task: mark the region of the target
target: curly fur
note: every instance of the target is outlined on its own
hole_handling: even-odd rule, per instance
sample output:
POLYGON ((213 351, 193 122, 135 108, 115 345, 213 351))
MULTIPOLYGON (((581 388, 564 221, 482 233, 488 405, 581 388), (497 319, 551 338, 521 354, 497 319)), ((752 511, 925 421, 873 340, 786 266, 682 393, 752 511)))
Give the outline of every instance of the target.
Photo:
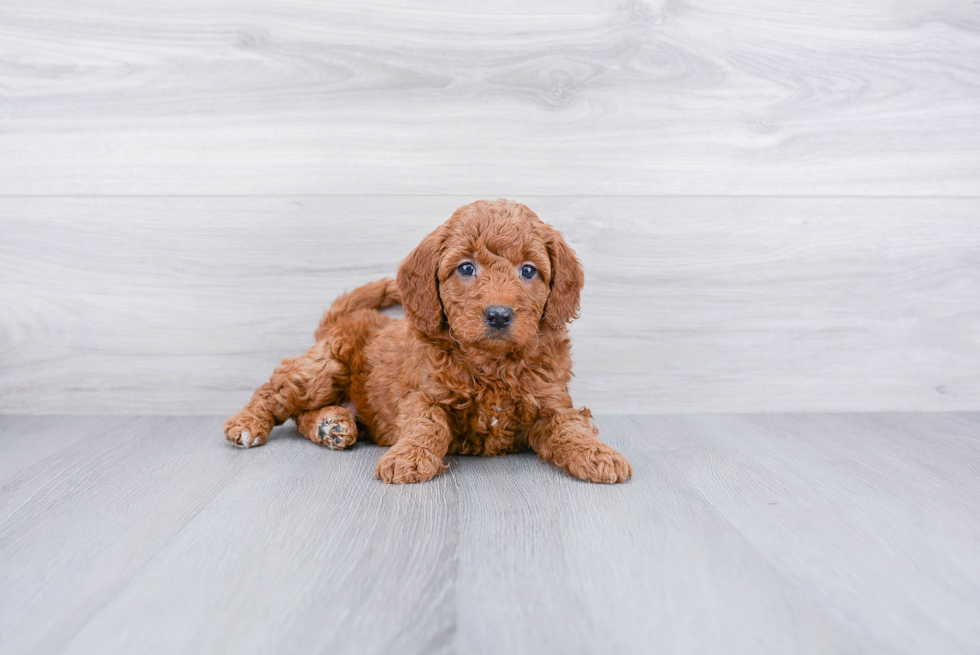
POLYGON ((567 323, 577 317, 584 277, 580 263, 561 235, 521 204, 500 200, 476 202, 458 209, 448 221, 426 236, 400 266, 396 280, 378 280, 339 297, 324 315, 315 334, 316 344, 302 357, 284 360, 269 380, 256 391, 248 405, 224 424, 226 438, 242 448, 263 444, 273 426, 294 417, 303 436, 330 448, 344 449, 362 435, 390 448, 380 459, 375 473, 384 482, 403 483, 429 480, 447 468, 442 459, 448 454, 497 455, 532 448, 541 457, 581 479, 597 482, 623 482, 633 474, 626 458, 599 440, 588 408, 574 409, 567 388, 572 372, 567 323), (513 307, 514 320, 504 331, 489 328, 483 313, 491 305, 513 307), (377 310, 403 303, 406 319, 396 321, 377 310), (476 274, 464 277, 456 270, 463 261, 474 263, 476 274), (519 272, 528 263, 538 271, 531 280, 523 278, 519 272))

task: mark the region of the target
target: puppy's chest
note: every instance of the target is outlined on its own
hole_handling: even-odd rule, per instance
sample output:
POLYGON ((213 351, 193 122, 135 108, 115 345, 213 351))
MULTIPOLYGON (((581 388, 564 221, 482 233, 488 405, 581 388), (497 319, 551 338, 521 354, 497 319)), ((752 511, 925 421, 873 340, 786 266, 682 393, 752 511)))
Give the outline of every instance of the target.
POLYGON ((527 447, 527 434, 537 417, 538 407, 534 402, 513 389, 494 389, 482 389, 478 399, 468 407, 454 412, 454 439, 449 451, 461 454, 494 455, 520 451, 527 447))

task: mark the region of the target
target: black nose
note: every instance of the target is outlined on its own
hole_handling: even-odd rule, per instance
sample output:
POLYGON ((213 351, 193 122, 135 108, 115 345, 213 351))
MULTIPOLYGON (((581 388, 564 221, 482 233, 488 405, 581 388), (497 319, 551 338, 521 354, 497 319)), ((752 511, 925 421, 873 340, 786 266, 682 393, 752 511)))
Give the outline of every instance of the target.
POLYGON ((514 312, 512 308, 504 306, 495 305, 487 307, 484 313, 485 320, 490 327, 496 329, 502 329, 508 327, 514 319, 514 312))

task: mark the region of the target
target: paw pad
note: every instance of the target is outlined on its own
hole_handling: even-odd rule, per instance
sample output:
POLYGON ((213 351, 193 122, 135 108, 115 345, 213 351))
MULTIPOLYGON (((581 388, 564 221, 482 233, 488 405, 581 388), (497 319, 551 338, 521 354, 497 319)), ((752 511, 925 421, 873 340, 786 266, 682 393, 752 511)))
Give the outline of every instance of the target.
POLYGON ((317 432, 320 443, 325 446, 332 449, 344 449, 348 444, 349 431, 343 425, 328 419, 324 419, 319 422, 317 432))

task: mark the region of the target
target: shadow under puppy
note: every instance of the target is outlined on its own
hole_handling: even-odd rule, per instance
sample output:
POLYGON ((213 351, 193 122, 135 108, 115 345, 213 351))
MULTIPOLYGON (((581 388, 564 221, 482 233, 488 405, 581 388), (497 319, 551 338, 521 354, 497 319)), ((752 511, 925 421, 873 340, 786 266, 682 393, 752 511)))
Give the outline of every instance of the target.
POLYGON ((576 317, 584 278, 580 263, 560 234, 520 203, 479 201, 458 209, 449 220, 426 237, 401 265, 395 281, 379 280, 339 297, 323 317, 315 334, 316 344, 302 357, 285 360, 245 407, 223 425, 227 439, 241 448, 262 445, 274 425, 294 417, 302 434, 316 443, 340 450, 353 444, 359 433, 391 448, 380 458, 375 474, 386 483, 406 483, 429 480, 447 468, 442 459, 448 454, 498 455, 531 448, 544 460, 583 480, 609 483, 626 481, 633 473, 626 458, 599 440, 588 409, 574 409, 567 387, 572 371, 566 323, 576 317), (402 302, 406 319, 397 321, 377 310, 402 302))

